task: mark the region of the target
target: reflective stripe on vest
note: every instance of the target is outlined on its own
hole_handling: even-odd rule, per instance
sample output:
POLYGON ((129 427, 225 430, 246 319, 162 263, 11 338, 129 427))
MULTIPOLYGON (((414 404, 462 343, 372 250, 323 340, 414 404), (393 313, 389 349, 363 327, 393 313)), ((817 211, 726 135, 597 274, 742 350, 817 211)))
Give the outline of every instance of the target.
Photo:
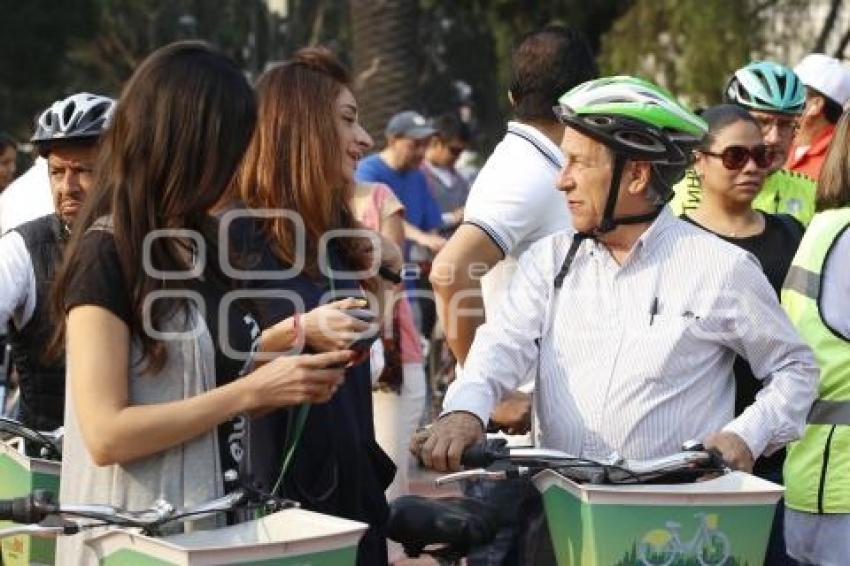
POLYGON ((813 404, 806 421, 810 424, 823 425, 850 425, 850 401, 833 401, 818 399, 813 404))
MULTIPOLYGON (((811 513, 850 513, 850 410, 850 341, 828 326, 821 316, 820 305, 823 268, 836 241, 850 226, 850 207, 817 214, 813 219, 794 258, 782 291, 782 305, 804 341, 812 348, 821 371, 817 401, 812 405, 802 439, 789 446, 784 471, 786 486, 786 505, 790 508, 811 513)), ((837 258, 839 262, 849 258, 837 258)))
POLYGON ((820 293, 820 274, 814 273, 801 267, 792 265, 789 269, 782 288, 795 291, 815 301, 819 299, 820 293))

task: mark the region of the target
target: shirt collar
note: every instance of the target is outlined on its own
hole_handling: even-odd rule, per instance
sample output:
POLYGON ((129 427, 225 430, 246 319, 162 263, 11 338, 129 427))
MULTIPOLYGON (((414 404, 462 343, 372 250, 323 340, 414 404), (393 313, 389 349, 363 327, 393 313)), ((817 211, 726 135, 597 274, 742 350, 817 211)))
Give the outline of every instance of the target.
POLYGON ((564 157, 560 147, 536 128, 527 124, 515 121, 508 121, 508 132, 514 131, 532 139, 553 158, 562 168, 564 160, 564 157))
POLYGON ((831 125, 824 129, 824 130, 820 136, 812 144, 808 152, 810 154, 820 155, 825 153, 831 141, 835 130, 835 126, 831 125))
MULTIPOLYGON (((658 243, 664 238, 671 227, 678 221, 671 211, 669 206, 664 205, 657 217, 641 235, 635 243, 626 260, 620 267, 624 267, 628 264, 639 259, 646 257, 656 248, 658 243)), ((595 248, 600 250, 606 247, 600 241, 594 241, 595 248)))
POLYGON ((434 165, 427 160, 423 160, 423 168, 429 173, 434 176, 444 185, 449 189, 455 188, 454 178, 455 172, 447 168, 434 165))
POLYGON ((660 213, 649 227, 639 238, 636 246, 653 248, 655 244, 663 238, 665 233, 669 230, 677 220, 671 211, 669 207, 665 205, 662 208, 660 213))
POLYGON ((825 128, 817 139, 802 152, 796 151, 801 147, 795 145, 791 149, 786 167, 794 167, 809 156, 820 155, 825 154, 834 134, 835 126, 831 125, 825 128))

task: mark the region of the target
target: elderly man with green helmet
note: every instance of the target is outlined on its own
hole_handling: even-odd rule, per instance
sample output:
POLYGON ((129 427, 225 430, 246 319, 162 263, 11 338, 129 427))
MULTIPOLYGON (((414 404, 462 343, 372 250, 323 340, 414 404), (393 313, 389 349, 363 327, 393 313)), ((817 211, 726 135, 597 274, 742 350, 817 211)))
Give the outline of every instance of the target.
MULTIPOLYGON (((753 208, 773 214, 790 214, 806 226, 814 214, 815 181, 805 175, 783 168, 790 151, 800 116, 804 109, 806 97, 805 87, 794 71, 784 65, 767 61, 755 61, 737 70, 729 81, 724 92, 724 102, 744 107, 760 125, 765 145, 772 149, 776 157, 759 194, 752 203, 753 208)), ((677 215, 696 209, 701 199, 701 182, 694 170, 688 170, 683 180, 675 186, 671 206, 677 215)))
POLYGON ((654 84, 630 77, 611 77, 583 83, 563 96, 555 112, 566 126, 562 147, 566 163, 557 181, 571 211, 574 230, 541 239, 526 252, 503 300, 477 333, 462 376, 450 386, 442 415, 430 429, 415 436, 410 447, 427 465, 438 470, 458 469, 462 450, 482 437, 492 406, 516 387, 534 364, 539 364, 535 391, 540 445, 593 459, 609 458, 615 452, 626 458, 642 459, 672 454, 690 439, 718 449, 733 468, 749 470, 756 456, 771 451, 800 436, 817 382, 817 369, 811 350, 800 341, 752 255, 676 218, 666 205, 672 185, 685 173, 691 150, 706 132, 706 124, 654 84), (734 418, 733 362, 737 354, 748 358, 757 378, 767 383, 758 399, 738 417, 734 418))

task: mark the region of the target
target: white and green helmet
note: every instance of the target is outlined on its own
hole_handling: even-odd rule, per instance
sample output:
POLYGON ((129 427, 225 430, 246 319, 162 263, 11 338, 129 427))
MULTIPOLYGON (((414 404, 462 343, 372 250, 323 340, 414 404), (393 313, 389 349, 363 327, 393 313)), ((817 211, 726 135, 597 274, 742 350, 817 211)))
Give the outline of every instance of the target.
POLYGON ((805 87, 793 70, 783 65, 767 61, 755 61, 737 70, 728 83, 724 93, 726 102, 743 106, 749 109, 759 111, 797 115, 802 113, 805 102, 805 87))
POLYGON ((629 76, 614 76, 589 81, 575 87, 560 98, 555 112, 561 122, 599 141, 616 153, 621 153, 631 159, 673 164, 688 163, 690 150, 699 143, 707 131, 707 123, 676 101, 671 94, 664 89, 647 81, 629 76))
POLYGON ((618 189, 623 168, 627 160, 650 162, 653 173, 650 183, 656 194, 666 201, 672 196, 672 187, 683 175, 691 160, 692 150, 697 147, 709 129, 704 121, 679 103, 663 88, 644 80, 628 76, 614 76, 589 81, 577 86, 562 96, 553 111, 561 122, 608 147, 614 155, 613 171, 605 209, 599 224, 593 232, 600 233, 611 231, 619 224, 632 224, 651 220, 658 215, 663 207, 663 202, 657 206, 653 213, 626 217, 615 217, 618 189))

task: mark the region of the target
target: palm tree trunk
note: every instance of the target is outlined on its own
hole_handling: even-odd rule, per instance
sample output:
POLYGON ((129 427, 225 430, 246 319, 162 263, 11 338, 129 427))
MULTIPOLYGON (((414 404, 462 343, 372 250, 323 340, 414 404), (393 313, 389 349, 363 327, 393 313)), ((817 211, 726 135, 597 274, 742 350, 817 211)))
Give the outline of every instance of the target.
POLYGON ((415 108, 417 104, 418 74, 417 70, 418 52, 418 0, 352 0, 350 7, 352 30, 354 81, 354 91, 358 101, 362 123, 380 148, 383 144, 383 130, 389 118, 399 111, 415 108))

